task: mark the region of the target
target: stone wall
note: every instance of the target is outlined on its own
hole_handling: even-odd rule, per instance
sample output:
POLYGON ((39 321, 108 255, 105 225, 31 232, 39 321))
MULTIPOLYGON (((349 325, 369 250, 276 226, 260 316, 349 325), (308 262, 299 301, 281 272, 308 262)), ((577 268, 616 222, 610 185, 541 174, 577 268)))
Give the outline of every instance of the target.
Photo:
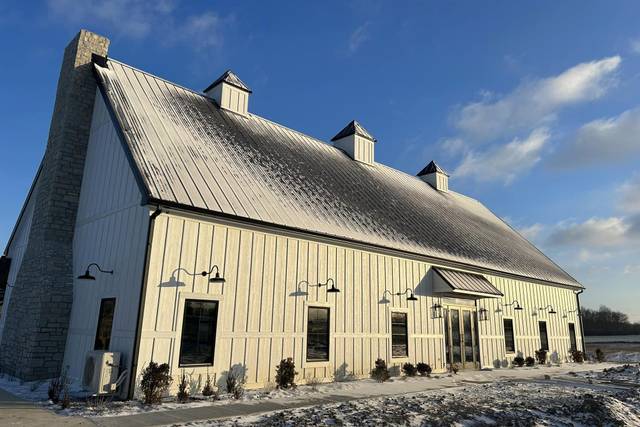
POLYGON ((39 190, 36 195, 34 216, 24 257, 19 269, 7 310, 7 317, 0 347, 0 370, 26 380, 51 378, 59 374, 63 360, 72 301, 74 271, 72 267, 72 251, 73 235, 96 90, 96 82, 92 72, 91 55, 107 56, 109 40, 82 29, 65 49, 47 146, 38 183, 39 190))

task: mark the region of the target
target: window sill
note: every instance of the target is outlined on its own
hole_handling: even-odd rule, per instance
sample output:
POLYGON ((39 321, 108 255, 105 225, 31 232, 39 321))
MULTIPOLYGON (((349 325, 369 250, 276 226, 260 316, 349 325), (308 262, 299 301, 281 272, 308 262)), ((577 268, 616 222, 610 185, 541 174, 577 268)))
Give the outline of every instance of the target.
POLYGON ((302 367, 305 368, 322 368, 327 367, 331 365, 331 361, 329 360, 321 360, 319 361, 304 361, 302 367))
POLYGON ((178 367, 181 368, 185 368, 204 367, 212 367, 213 365, 213 363, 203 363, 199 364, 195 363, 197 364, 179 364, 178 367))

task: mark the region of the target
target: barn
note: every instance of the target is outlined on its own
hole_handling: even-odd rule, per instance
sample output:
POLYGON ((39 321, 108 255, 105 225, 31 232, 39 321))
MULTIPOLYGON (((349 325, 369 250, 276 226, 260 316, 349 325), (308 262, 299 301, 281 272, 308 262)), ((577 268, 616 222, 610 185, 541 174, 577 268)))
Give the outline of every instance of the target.
POLYGON ((284 358, 293 357, 300 382, 367 376, 379 357, 395 368, 406 362, 430 364, 436 373, 456 365, 461 369, 501 368, 516 356, 533 356, 537 349, 548 349, 550 359, 567 360, 572 349, 583 349, 578 298, 584 287, 478 201, 450 189, 448 173, 432 161, 414 176, 375 161, 375 145, 394 142, 377 140, 362 124, 352 120, 327 143, 254 114, 250 107, 251 90, 233 71, 227 71, 200 93, 110 58, 107 39, 82 29, 65 50, 46 152, 0 263, 3 304, 0 320, 0 370, 26 380, 51 378, 65 370, 70 377, 90 385, 96 360, 113 370, 107 382, 117 380, 122 396, 132 396, 141 371, 151 361, 168 363, 175 378, 182 374, 221 381, 231 372, 241 370, 250 389, 274 382, 275 366, 284 358))

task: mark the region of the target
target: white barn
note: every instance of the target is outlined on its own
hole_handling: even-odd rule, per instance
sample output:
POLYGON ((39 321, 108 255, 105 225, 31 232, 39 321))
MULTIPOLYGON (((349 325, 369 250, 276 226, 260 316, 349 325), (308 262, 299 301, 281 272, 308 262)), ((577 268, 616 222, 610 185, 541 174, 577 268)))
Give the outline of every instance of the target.
POLYGON ((232 72, 225 73, 200 94, 107 57, 108 40, 83 30, 66 50, 47 152, 0 264, 5 291, 0 320, 0 369, 25 379, 49 378, 65 366, 72 377, 83 378, 93 352, 117 352, 119 372, 127 372, 122 394, 133 394, 136 378, 149 361, 168 362, 176 379, 182 372, 221 379, 236 365, 246 372, 248 387, 259 387, 274 381, 275 367, 282 358, 293 357, 302 383, 309 378, 331 379, 341 375, 367 376, 378 357, 395 367, 407 361, 429 363, 437 373, 454 363, 465 369, 492 368, 545 347, 558 360, 566 360, 572 348, 583 348, 578 296, 584 287, 482 204, 449 188, 447 173, 432 162, 414 177, 374 161, 376 138, 353 120, 329 144, 251 113, 249 88, 232 72), (56 187, 77 186, 63 212, 56 211, 56 187), (74 178, 49 179, 72 159, 81 172, 74 178), (61 217, 69 224, 63 249, 57 246, 62 238, 48 239, 61 217), (35 278, 43 261, 48 264, 46 287, 35 278), (64 144, 71 139, 81 148, 65 154, 64 144), (90 99, 89 107, 76 108, 76 99, 90 99), (58 126, 64 136, 59 143, 54 134, 58 126), (25 341, 32 331, 45 331, 25 341))

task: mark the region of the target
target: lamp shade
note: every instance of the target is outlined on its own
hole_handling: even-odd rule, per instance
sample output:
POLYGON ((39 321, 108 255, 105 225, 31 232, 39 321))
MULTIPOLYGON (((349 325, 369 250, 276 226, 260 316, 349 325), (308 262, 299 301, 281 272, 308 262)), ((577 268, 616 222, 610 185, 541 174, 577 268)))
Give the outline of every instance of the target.
POLYGON ((91 275, 88 269, 87 269, 84 274, 81 275, 77 277, 78 279, 83 280, 95 280, 95 277, 91 275))
POLYGON ((327 289, 327 293, 339 293, 340 291, 339 289, 335 287, 335 283, 334 285, 333 283, 329 289, 327 289))
POLYGON ((215 276, 210 278, 209 281, 209 283, 219 283, 221 284, 226 282, 226 280, 222 277, 220 276, 219 272, 216 272, 215 276))

